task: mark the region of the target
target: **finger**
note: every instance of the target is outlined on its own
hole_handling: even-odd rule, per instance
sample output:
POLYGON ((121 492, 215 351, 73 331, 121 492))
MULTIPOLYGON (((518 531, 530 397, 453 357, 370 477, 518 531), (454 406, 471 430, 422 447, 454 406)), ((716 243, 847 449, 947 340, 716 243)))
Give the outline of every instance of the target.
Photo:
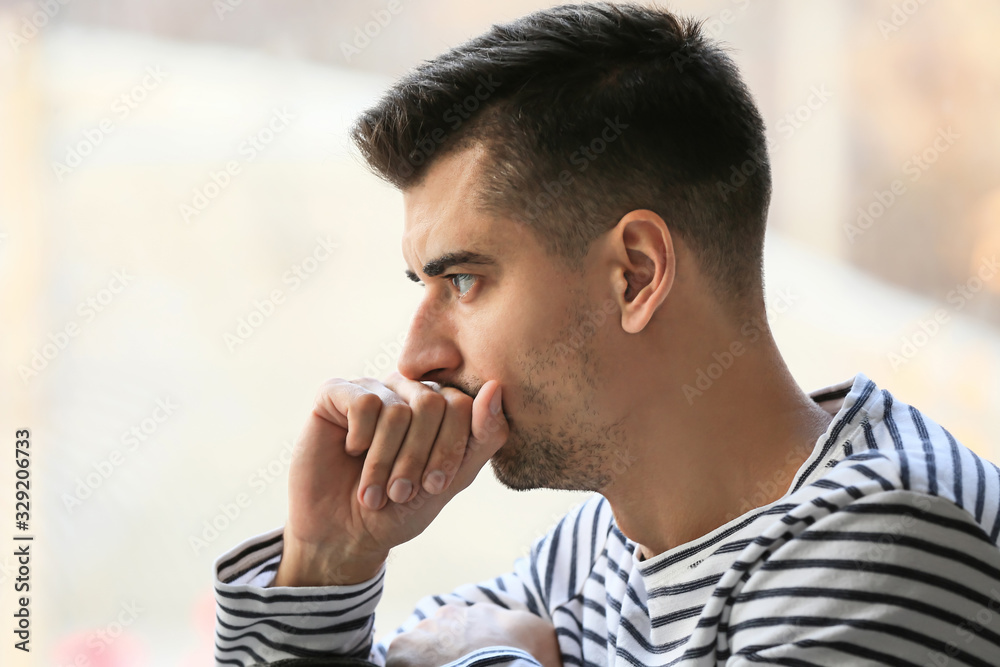
POLYGON ((417 495, 422 477, 448 406, 446 398, 432 389, 417 383, 419 389, 413 388, 401 389, 401 395, 411 408, 411 418, 408 430, 398 452, 390 474, 387 487, 389 499, 397 503, 409 502, 417 495))
POLYGON ((316 416, 347 429, 345 452, 356 456, 366 451, 370 445, 381 409, 382 401, 378 395, 359 385, 340 378, 333 378, 323 383, 316 397, 313 412, 316 416))
POLYGON ((440 394, 447 402, 444 418, 435 440, 421 480, 421 487, 430 494, 439 494, 449 487, 457 472, 463 459, 471 432, 473 398, 456 388, 443 387, 440 394))
POLYGON ((387 501, 386 484, 394 462, 409 425, 412 411, 405 401, 394 392, 384 387, 372 387, 382 403, 370 445, 367 451, 358 487, 358 500, 371 510, 380 509, 387 501))
POLYGON ((448 492, 456 493, 470 485, 482 467, 505 443, 509 434, 509 426, 503 411, 501 388, 499 382, 491 379, 481 388, 473 403, 471 435, 462 461, 448 492), (496 408, 496 412, 491 410, 491 405, 496 408))
POLYGON ((419 485, 427 460, 428 453, 433 445, 441 426, 441 420, 447 412, 447 403, 441 395, 441 385, 431 380, 416 381, 408 378, 398 371, 393 371, 386 376, 384 385, 395 392, 411 406, 418 401, 427 401, 427 406, 420 405, 421 413, 415 418, 411 417, 410 428, 400 449, 407 448, 406 459, 398 469, 394 466, 390 476, 389 485, 398 487, 393 491, 393 502, 405 503, 414 499, 419 491, 419 485), (404 497, 407 486, 411 492, 400 501, 396 499, 404 497), (401 484, 396 485, 397 478, 401 484))

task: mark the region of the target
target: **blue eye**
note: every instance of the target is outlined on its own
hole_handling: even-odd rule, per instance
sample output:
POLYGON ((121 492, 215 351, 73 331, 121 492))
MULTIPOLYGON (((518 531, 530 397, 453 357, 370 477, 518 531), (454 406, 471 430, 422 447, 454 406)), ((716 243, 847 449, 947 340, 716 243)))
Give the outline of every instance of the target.
POLYGON ((452 283, 460 292, 459 297, 460 298, 464 297, 468 292, 468 290, 462 293, 462 289, 460 285, 456 283, 456 279, 468 279, 469 283, 469 289, 471 289, 475 277, 470 274, 459 273, 453 275, 449 277, 452 283))

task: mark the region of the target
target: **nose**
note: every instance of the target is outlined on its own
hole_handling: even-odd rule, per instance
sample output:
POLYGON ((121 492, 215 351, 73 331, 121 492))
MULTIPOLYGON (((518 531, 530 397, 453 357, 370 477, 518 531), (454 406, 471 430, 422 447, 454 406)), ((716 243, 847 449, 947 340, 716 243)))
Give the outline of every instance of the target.
POLYGON ((432 295, 428 295, 419 305, 412 319, 397 365, 399 373, 409 379, 419 381, 429 380, 440 381, 444 378, 453 376, 461 361, 461 356, 455 341, 455 330, 439 303, 432 300, 432 295))

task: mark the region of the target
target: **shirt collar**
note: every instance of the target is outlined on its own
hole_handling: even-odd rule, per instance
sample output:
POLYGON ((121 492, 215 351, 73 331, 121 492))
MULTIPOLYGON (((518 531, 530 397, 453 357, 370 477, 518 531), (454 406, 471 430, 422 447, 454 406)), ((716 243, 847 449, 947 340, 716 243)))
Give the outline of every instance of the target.
POLYGON ((752 508, 707 534, 683 544, 678 545, 647 560, 640 560, 641 554, 637 544, 627 540, 632 550, 633 565, 645 577, 668 569, 672 572, 678 571, 675 567, 685 568, 681 563, 691 564, 706 555, 700 545, 709 544, 735 531, 755 513, 766 507, 780 502, 790 493, 811 483, 826 474, 830 461, 840 454, 842 443, 852 438, 860 425, 859 413, 865 417, 880 394, 872 381, 864 373, 858 373, 853 378, 809 392, 809 396, 821 407, 833 416, 828 428, 816 441, 810 454, 797 470, 789 486, 781 497, 768 504, 752 508))

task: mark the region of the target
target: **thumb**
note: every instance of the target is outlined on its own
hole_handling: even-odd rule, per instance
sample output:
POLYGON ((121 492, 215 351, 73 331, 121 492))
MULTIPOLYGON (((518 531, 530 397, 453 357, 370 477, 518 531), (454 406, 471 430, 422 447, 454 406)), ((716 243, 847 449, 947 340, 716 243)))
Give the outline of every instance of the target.
POLYGON ((493 455, 506 443, 509 433, 509 426, 503 412, 500 382, 492 380, 483 385, 473 402, 471 431, 463 460, 456 478, 462 489, 471 484, 478 472, 493 455), (495 398, 498 412, 493 413, 490 407, 495 398))

